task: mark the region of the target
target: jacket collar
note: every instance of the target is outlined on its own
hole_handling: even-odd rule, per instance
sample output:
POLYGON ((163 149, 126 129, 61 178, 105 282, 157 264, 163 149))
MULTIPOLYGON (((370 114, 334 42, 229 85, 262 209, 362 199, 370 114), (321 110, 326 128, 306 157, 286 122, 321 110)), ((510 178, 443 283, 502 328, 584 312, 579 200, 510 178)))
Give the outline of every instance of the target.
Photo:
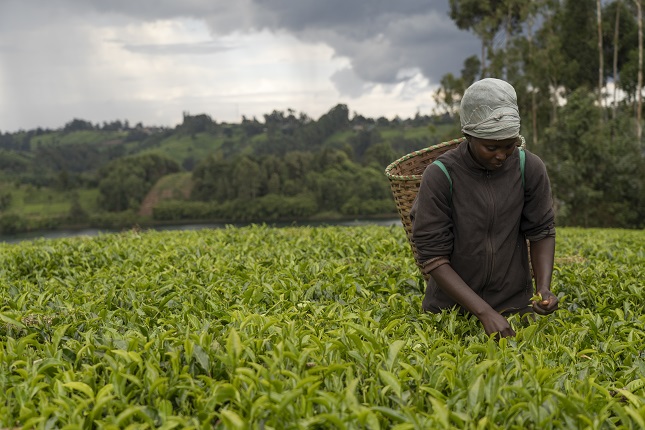
POLYGON ((504 173, 504 172, 508 171, 510 165, 516 165, 517 163, 513 161, 518 157, 518 149, 516 148, 513 153, 509 156, 500 169, 492 170, 488 170, 478 163, 474 158, 468 148, 468 141, 464 140, 458 147, 462 160, 464 160, 466 167, 471 171, 478 174, 492 176, 504 173))

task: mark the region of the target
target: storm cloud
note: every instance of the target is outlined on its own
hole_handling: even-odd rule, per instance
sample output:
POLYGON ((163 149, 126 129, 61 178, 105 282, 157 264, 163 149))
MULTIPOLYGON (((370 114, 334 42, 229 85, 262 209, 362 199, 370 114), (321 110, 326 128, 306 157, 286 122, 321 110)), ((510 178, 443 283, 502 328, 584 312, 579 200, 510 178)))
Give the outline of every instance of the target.
POLYGON ((478 53, 479 43, 472 34, 457 29, 448 14, 448 0, 153 0, 49 0, 45 2, 2 0, 0 4, 0 90, 4 99, 0 108, 0 130, 25 124, 27 115, 50 115, 43 125, 56 124, 73 116, 113 119, 117 110, 133 113, 139 105, 148 110, 133 121, 150 119, 171 122, 168 111, 176 111, 174 118, 179 119, 183 108, 208 110, 230 118, 244 114, 255 114, 260 109, 289 104, 328 107, 336 101, 354 100, 359 108, 383 115, 394 115, 430 103, 432 90, 446 73, 459 73, 465 58, 478 53), (335 87, 337 100, 329 91, 335 87))
MULTIPOLYGON (((396 83, 401 81, 400 70, 417 69, 432 82, 438 82, 447 72, 459 72, 465 57, 477 53, 478 43, 474 36, 458 29, 449 18, 448 0, 348 0, 256 0, 218 1, 196 0, 178 2, 173 0, 113 1, 92 0, 82 2, 83 10, 122 15, 141 20, 167 19, 174 17, 187 17, 205 20, 213 35, 224 35, 233 33, 265 30, 287 32, 306 42, 322 42, 331 47, 337 55, 349 58, 355 74, 364 81, 378 83, 396 83)), ((67 0, 70 5, 82 3, 67 0)))

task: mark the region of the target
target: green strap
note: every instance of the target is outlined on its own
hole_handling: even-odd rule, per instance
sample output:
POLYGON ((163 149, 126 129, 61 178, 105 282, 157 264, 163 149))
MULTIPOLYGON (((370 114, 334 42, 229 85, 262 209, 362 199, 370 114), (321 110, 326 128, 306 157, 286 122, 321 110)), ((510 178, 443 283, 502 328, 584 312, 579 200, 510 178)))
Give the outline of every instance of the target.
POLYGON ((526 189, 525 182, 525 167, 526 155, 524 149, 520 147, 519 150, 520 166, 522 183, 524 190, 526 189))
POLYGON ((447 169, 444 164, 440 161, 438 160, 436 160, 432 163, 435 164, 443 171, 447 178, 449 182, 450 186, 450 196, 452 196, 452 181, 449 173, 447 169))

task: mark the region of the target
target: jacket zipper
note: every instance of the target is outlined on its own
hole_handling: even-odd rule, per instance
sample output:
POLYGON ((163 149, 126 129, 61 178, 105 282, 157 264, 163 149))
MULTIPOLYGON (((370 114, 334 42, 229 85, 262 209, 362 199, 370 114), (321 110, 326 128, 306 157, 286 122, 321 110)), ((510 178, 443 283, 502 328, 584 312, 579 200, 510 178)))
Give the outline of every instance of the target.
POLYGON ((492 232, 494 224, 495 210, 495 203, 492 192, 490 186, 490 172, 486 169, 486 188, 489 196, 489 200, 492 207, 490 219, 486 238, 487 252, 488 259, 490 263, 488 269, 486 279, 482 290, 486 290, 489 285, 491 278, 494 265, 494 255, 492 241, 492 232))

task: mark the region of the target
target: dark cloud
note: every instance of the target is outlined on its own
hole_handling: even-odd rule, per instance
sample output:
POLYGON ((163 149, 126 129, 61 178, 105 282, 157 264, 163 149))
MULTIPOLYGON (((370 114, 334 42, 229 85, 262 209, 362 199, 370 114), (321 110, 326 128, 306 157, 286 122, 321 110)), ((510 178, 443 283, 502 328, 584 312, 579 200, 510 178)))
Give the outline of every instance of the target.
POLYGON ((263 11, 254 15, 257 26, 285 30, 307 41, 328 43, 338 55, 349 58, 356 75, 366 81, 380 83, 394 83, 400 81, 400 70, 417 68, 432 82, 437 83, 445 73, 459 71, 465 58, 477 52, 478 43, 475 37, 456 28, 448 14, 448 1, 442 2, 422 0, 373 0, 357 1, 335 0, 300 0, 296 2, 284 0, 255 0, 254 4, 263 11))
POLYGON ((347 57, 356 76, 366 82, 381 83, 401 82, 400 70, 417 69, 432 83, 438 83, 442 76, 450 72, 458 74, 465 58, 478 53, 479 43, 472 34, 457 29, 448 14, 448 0, 235 0, 184 0, 180 2, 173 0, 87 0, 83 2, 60 0, 70 2, 88 11, 125 15, 143 20, 183 17, 206 20, 213 34, 224 35, 233 33, 263 30, 285 31, 304 41, 325 43, 334 49, 336 56, 347 57))
POLYGON ((370 37, 380 33, 382 26, 386 24, 389 19, 396 19, 400 17, 422 14, 433 8, 427 0, 365 0, 361 1, 333 0, 300 0, 296 2, 285 0, 253 0, 254 5, 264 12, 256 16, 266 24, 294 31, 306 31, 313 28, 324 29, 335 29, 348 35, 363 37, 370 37))

